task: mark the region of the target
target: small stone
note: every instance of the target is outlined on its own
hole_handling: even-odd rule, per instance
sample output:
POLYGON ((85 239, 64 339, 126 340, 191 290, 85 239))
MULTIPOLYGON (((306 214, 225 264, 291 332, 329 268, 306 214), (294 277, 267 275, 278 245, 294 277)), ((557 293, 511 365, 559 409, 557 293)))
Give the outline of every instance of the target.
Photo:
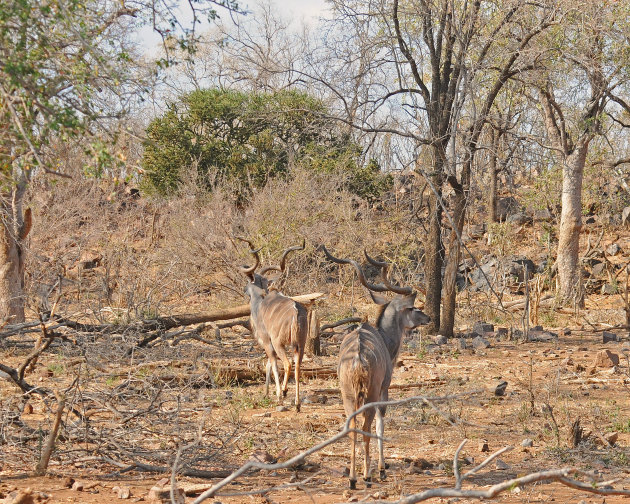
POLYGON ((448 338, 447 340, 446 336, 441 335, 437 335, 434 340, 435 344, 440 345, 446 345, 448 342, 448 338))
POLYGON ((71 489, 75 491, 83 491, 84 487, 84 483, 79 481, 75 481, 72 485, 71 489))
POLYGON ((276 411, 281 412, 285 412, 290 410, 285 406, 281 405, 280 405, 279 404, 276 408, 276 411))
POLYGON ((614 446, 618 439, 619 434, 617 433, 619 432, 614 432, 607 434, 605 437, 606 441, 612 446, 614 446))
POLYGON ((496 329, 496 337, 502 339, 506 339, 509 335, 509 333, 508 328, 502 327, 496 329))
POLYGON ((602 334, 603 342, 604 344, 610 342, 618 342, 619 340, 618 335, 615 333, 604 331, 602 334))
POLYGON ((506 381, 501 381, 496 387, 494 391, 494 395, 497 396, 503 396, 505 395, 505 391, 508 384, 508 382, 506 381))
POLYGON ((453 338, 452 342, 453 342, 454 347, 458 350, 464 350, 468 348, 468 345, 466 339, 462 337, 463 338, 453 338))
POLYGON ((131 491, 129 487, 127 486, 116 486, 112 488, 113 492, 116 493, 118 498, 121 499, 129 499, 131 495, 131 491))
POLYGON ((481 336, 488 332, 493 332, 494 330, 494 325, 489 323, 478 321, 473 326, 473 327, 472 331, 478 335, 481 336))
POLYGON ((559 330, 559 336, 561 336, 562 337, 571 335, 571 329, 567 328, 564 328, 559 330))
POLYGON ((557 340, 557 334, 549 331, 531 329, 528 334, 528 340, 532 342, 551 342, 557 340))
POLYGON ((489 452, 490 450, 487 441, 483 441, 479 446, 479 451, 483 453, 489 452))
POLYGON ((72 487, 75 482, 74 478, 70 477, 65 477, 62 483, 65 488, 72 488, 72 487))
POLYGON ((594 367, 609 368, 619 365, 619 355, 612 352, 608 350, 602 350, 598 352, 595 358, 594 367))
POLYGON ((621 248, 620 247, 617 243, 613 243, 607 247, 606 252, 609 256, 614 256, 618 254, 621 248))
POLYGON ((490 342, 481 336, 478 336, 472 340, 472 345, 474 349, 484 349, 489 347, 490 346, 490 342))
POLYGON ((617 293, 617 287, 607 283, 606 282, 603 286, 602 284, 601 293, 603 295, 612 295, 617 293))
MULTIPOLYGON (((169 486, 163 487, 155 486, 150 489, 147 499, 150 504, 172 504, 171 495, 171 489, 169 486)), ((185 504, 185 494, 183 489, 177 488, 174 493, 175 499, 175 504, 185 504)))
POLYGON ((248 461, 258 462, 268 464, 277 462, 277 458, 273 456, 265 450, 255 450, 249 457, 248 461))
POLYGON ((511 467, 509 465, 500 459, 496 459, 495 464, 496 469, 499 470, 507 470, 511 467))
POLYGON ((324 395, 312 394, 308 394, 302 401, 302 403, 307 404, 326 404, 328 398, 324 395))
POLYGON ((269 411, 266 412, 257 414, 253 414, 252 417, 256 417, 265 418, 271 417, 271 412, 267 412, 269 411))
POLYGON ((410 465, 412 465, 417 468, 421 470, 424 470, 433 468, 434 466, 432 463, 425 459, 421 457, 420 458, 414 459, 411 463, 410 465))
POLYGON ((533 440, 526 438, 521 442, 521 446, 524 447, 532 447, 533 445, 533 440))

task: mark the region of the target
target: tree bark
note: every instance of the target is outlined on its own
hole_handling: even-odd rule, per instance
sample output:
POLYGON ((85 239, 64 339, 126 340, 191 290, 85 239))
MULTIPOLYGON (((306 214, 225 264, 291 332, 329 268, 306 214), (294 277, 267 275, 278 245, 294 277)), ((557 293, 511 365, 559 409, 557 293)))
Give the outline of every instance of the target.
POLYGON ((317 356, 321 355, 320 330, 320 325, 319 318, 317 314, 317 311, 314 307, 309 310, 308 319, 309 317, 309 331, 305 350, 308 355, 313 356, 317 356))
POLYGON ((24 308, 25 304, 24 289, 24 255, 23 242, 31 228, 31 213, 29 208, 22 218, 20 210, 6 196, 1 210, 2 214, 2 220, 0 232, 0 320, 5 320, 12 324, 24 322, 25 318, 24 308))
MULTIPOLYGON (((449 250, 444 276, 443 289, 443 307, 439 333, 447 337, 453 337, 454 333, 457 289, 456 282, 458 268, 461 258, 461 244, 457 234, 462 235, 467 199, 466 194, 469 188, 469 178, 464 172, 462 175, 462 185, 455 187, 455 199, 453 213, 453 218, 457 231, 452 230, 450 235, 449 250)), ((470 171, 471 163, 469 159, 464 165, 463 172, 470 171)))
POLYGON ((425 266, 426 298, 424 311, 432 319, 427 328, 428 333, 436 333, 440 327, 440 317, 442 286, 442 269, 444 262, 444 246, 442 238, 442 217, 443 213, 441 203, 444 174, 444 162, 446 158, 446 149, 434 145, 433 150, 433 172, 430 176, 430 181, 433 186, 429 200, 429 232, 425 244, 425 266))
POLYGON ((497 165, 499 142, 500 135, 493 128, 489 128, 490 132, 490 138, 491 148, 489 164, 489 191, 487 204, 488 206, 488 223, 491 224, 497 222, 497 179, 498 181, 497 165))
POLYGON ((562 206, 557 257, 557 262, 560 297, 564 303, 575 303, 581 308, 584 304, 584 295, 582 281, 581 268, 579 262, 579 241, 582 225, 582 185, 585 162, 588 151, 589 138, 587 137, 579 140, 573 152, 564 158, 563 169, 562 206))

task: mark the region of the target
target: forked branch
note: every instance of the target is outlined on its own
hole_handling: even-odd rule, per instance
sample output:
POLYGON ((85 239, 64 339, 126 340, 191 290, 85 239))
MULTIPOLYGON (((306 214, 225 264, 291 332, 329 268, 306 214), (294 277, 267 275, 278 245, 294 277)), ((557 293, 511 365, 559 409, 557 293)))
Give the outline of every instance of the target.
MULTIPOLYGON (((599 495, 619 495, 630 496, 630 490, 612 488, 609 482, 599 482, 594 476, 579 469, 571 467, 539 471, 498 483, 484 490, 468 489, 461 489, 462 482, 478 472, 503 453, 511 449, 509 446, 495 452, 469 471, 461 475, 458 466, 458 456, 466 442, 465 439, 457 449, 454 461, 455 486, 451 488, 435 488, 411 495, 397 501, 376 501, 380 502, 391 502, 395 504, 412 504, 435 498, 446 497, 477 499, 491 499, 502 493, 527 485, 541 481, 554 481, 575 489, 599 495), (586 482, 575 479, 579 476, 583 477, 586 482)), ((358 409, 347 418, 343 428, 339 433, 283 462, 268 464, 252 461, 246 463, 227 477, 210 488, 193 501, 193 504, 199 504, 209 498, 217 495, 220 490, 252 469, 271 471, 289 468, 301 463, 309 456, 342 439, 352 432, 366 434, 359 430, 350 428, 350 422, 357 415, 368 409, 386 405, 390 407, 415 402, 422 402, 434 408, 436 403, 450 400, 461 395, 431 398, 424 396, 416 396, 397 400, 369 403, 358 409)))

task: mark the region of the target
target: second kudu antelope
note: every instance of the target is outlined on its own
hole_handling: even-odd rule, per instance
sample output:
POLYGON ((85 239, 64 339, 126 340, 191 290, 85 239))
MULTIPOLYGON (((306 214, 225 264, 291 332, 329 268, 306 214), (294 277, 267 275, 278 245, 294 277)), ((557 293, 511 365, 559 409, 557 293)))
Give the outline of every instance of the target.
MULTIPOLYGON (((328 259, 339 264, 350 264, 356 269, 360 282, 369 289, 372 299, 380 308, 376 326, 365 323, 345 336, 341 344, 339 354, 338 375, 345 412, 348 417, 363 405, 372 402, 388 400, 388 390, 403 338, 410 333, 413 328, 430 323, 430 318, 420 310, 414 307, 416 293, 409 287, 393 286, 387 274, 389 263, 374 260, 365 252, 366 259, 372 264, 381 268, 383 284, 369 284, 360 265, 353 260, 336 258, 330 254, 326 248, 322 247, 328 259), (374 293, 390 291, 399 295, 390 300, 374 293)), ((366 409, 363 413, 363 425, 361 430, 369 434, 375 414, 379 453, 378 466, 381 479, 385 477, 383 442, 385 407, 366 409)), ((352 432, 351 437, 351 461, 349 478, 351 489, 356 489, 355 457, 357 432, 352 432)), ((364 435, 364 478, 369 486, 371 481, 369 448, 370 440, 369 435, 364 435)), ((350 422, 350 428, 356 429, 356 416, 350 422)))
POLYGON ((273 371, 278 402, 281 403, 288 390, 288 381, 291 370, 291 361, 286 354, 286 347, 291 347, 294 356, 296 389, 295 404, 296 410, 300 412, 300 369, 308 334, 308 313, 305 307, 300 303, 275 291, 268 292, 269 284, 274 282, 284 273, 286 258, 289 252, 304 249, 304 242, 302 246, 290 247, 284 251, 279 267, 275 266, 265 268, 259 273, 254 273, 260 262, 258 254, 259 250, 250 250, 255 259, 254 265, 250 267, 244 267, 240 269, 250 280, 245 289, 250 301, 252 333, 267 355, 265 393, 269 394, 270 373, 273 371), (278 355, 284 364, 284 379, 281 388, 277 364, 278 355), (277 278, 269 279, 263 275, 272 270, 281 271, 277 278))

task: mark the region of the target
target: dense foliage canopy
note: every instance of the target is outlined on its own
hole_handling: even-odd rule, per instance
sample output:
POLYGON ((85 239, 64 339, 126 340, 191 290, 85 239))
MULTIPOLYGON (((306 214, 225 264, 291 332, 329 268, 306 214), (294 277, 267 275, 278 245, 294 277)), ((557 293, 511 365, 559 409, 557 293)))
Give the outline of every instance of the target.
POLYGON ((197 185, 210 189, 220 182, 230 184, 239 198, 245 197, 253 189, 263 187, 270 177, 287 176, 291 167, 297 165, 320 171, 345 173, 349 189, 364 197, 375 198, 390 184, 390 178, 381 174, 378 164, 372 162, 362 163, 360 148, 348 138, 328 116, 326 108, 321 101, 297 91, 282 91, 274 93, 260 93, 213 89, 205 89, 191 92, 172 104, 164 115, 152 121, 148 128, 143 163, 145 174, 145 185, 162 195, 174 194, 190 174, 197 185))

